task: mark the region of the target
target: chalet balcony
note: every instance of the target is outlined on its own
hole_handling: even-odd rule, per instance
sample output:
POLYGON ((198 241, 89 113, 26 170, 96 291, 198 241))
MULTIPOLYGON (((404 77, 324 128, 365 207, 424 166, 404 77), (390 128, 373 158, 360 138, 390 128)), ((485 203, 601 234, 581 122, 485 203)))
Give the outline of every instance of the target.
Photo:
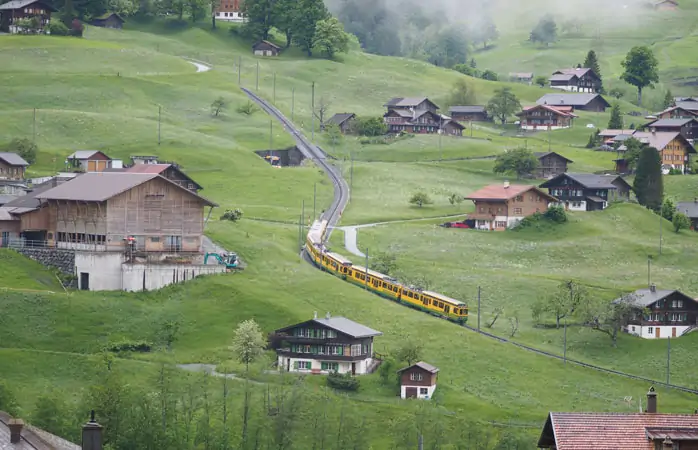
POLYGON ((338 337, 322 337, 300 336, 289 335, 284 333, 278 333, 273 336, 274 340, 292 343, 324 344, 339 344, 348 345, 361 343, 359 341, 338 337))
POLYGON ((350 355, 341 355, 318 353, 295 352, 288 348, 280 348, 276 350, 278 354, 295 358, 305 358, 329 361, 345 361, 349 362, 356 361, 360 361, 369 358, 374 358, 378 356, 374 354, 350 355))

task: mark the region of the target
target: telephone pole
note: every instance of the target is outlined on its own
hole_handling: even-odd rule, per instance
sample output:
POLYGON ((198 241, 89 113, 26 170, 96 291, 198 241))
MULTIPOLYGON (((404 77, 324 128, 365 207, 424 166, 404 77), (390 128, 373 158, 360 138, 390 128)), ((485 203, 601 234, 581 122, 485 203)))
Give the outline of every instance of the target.
POLYGON ((353 186, 353 174, 354 164, 354 160, 353 149, 351 152, 351 156, 350 175, 350 193, 351 193, 353 186))
POLYGON ((663 218, 661 214, 659 215, 660 219, 659 236, 659 255, 663 254, 662 253, 662 226, 663 218))
POLYGON ((291 115, 291 122, 295 121, 294 120, 294 115, 295 97, 295 88, 292 88, 292 96, 291 115))
POLYGON ((159 106, 158 109, 158 145, 162 144, 161 143, 161 106, 159 106))
POLYGON ((276 72, 274 72, 273 75, 273 98, 272 103, 275 104, 276 86, 276 72))
POLYGON ((369 250, 367 247, 365 258, 366 260, 365 265, 366 263, 365 270, 366 268, 365 275, 365 289, 368 290, 368 280, 369 274, 368 276, 369 258, 369 250))
POLYGON ((241 82, 241 56, 239 56, 238 61, 238 83, 240 86, 241 82))
POLYGON ((667 354, 667 358, 666 379, 666 383, 670 385, 670 358, 671 346, 670 341, 671 343, 671 337, 668 337, 667 341, 668 341, 667 354))
POLYGON ((314 108, 315 88, 315 83, 313 80, 312 85, 311 106, 311 125, 312 127, 311 140, 314 144, 314 125, 315 117, 314 108))
POLYGON ((34 108, 33 111, 33 142, 36 143, 36 108, 34 108))
POLYGON ((317 219, 316 218, 316 189, 317 183, 314 183, 313 196, 313 220, 317 219))
POLYGON ((648 266, 648 270, 647 274, 648 278, 648 283, 647 281, 648 289, 651 285, 651 255, 648 255, 648 260, 647 262, 648 266))
POLYGON ((258 91, 259 85, 259 61, 257 61, 256 68, 256 91, 258 91))
POLYGON ((269 145, 269 149, 272 150, 273 148, 273 121, 274 120, 270 119, 270 126, 269 145))
POLYGON ((478 296, 477 294, 478 308, 477 327, 478 332, 480 332, 481 312, 481 288, 482 287, 478 286, 478 296))

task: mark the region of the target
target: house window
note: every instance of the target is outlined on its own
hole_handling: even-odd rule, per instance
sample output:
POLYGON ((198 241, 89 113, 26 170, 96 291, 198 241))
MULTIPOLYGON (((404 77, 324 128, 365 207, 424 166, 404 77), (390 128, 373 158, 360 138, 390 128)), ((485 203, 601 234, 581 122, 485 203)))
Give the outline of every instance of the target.
POLYGON ((522 215, 522 208, 514 208, 514 215, 522 215))
POLYGON ((412 372, 410 375, 410 380, 413 381, 422 381, 423 379, 423 374, 415 372, 412 372))
POLYGON ((330 362, 321 362, 321 370, 326 371, 338 372, 338 363, 330 362))
POLYGON ((428 395, 428 388, 420 388, 420 395, 428 395))
POLYGON ((361 344, 353 344, 355 345, 351 345, 351 356, 359 356, 363 353, 361 353, 362 347, 361 349, 361 344))
POLYGON ((673 300, 672 303, 672 308, 682 308, 683 306, 683 300, 673 300))
POLYGON ((520 195, 516 197, 516 201, 518 202, 522 202, 523 201, 523 197, 524 196, 520 195))
POLYGON ((504 221, 496 221, 495 226, 497 228, 506 228, 506 222, 504 221))
POLYGON ((648 334, 651 334, 649 335, 653 334, 654 330, 654 328, 652 327, 648 327, 648 334))

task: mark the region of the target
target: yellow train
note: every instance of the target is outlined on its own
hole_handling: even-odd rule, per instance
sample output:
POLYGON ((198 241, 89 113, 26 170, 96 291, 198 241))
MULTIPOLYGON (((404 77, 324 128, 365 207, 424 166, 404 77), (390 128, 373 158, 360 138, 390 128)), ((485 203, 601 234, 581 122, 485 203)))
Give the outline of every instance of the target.
POLYGON ((362 286, 381 296, 406 305, 447 319, 459 323, 466 323, 468 316, 468 308, 466 304, 460 301, 435 292, 416 289, 400 283, 395 279, 366 267, 354 265, 351 261, 339 254, 327 251, 323 243, 323 238, 327 225, 326 221, 316 221, 312 226, 308 234, 305 247, 308 255, 316 266, 341 278, 346 281, 362 286))

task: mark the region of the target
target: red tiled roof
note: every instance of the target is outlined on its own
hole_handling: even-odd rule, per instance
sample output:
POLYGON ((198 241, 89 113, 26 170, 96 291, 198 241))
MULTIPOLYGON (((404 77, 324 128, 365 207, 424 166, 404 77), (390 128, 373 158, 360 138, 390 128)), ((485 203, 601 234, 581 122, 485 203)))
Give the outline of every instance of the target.
POLYGON ((126 169, 127 172, 132 173, 160 174, 170 167, 170 164, 136 164, 131 167, 126 169))
POLYGON ((498 184, 494 185, 489 185, 464 198, 471 200, 507 200, 522 194, 531 190, 535 190, 539 194, 556 201, 556 199, 533 185, 510 185, 506 188, 504 184, 498 184))
POLYGON ((679 437, 679 431, 684 435, 692 434, 698 431, 698 415, 635 413, 551 413, 548 417, 538 444, 538 448, 551 448, 556 445, 557 450, 655 450, 655 443, 648 436, 661 436, 662 441, 665 436, 679 437), (554 433, 552 443, 550 434, 551 428, 554 433))

